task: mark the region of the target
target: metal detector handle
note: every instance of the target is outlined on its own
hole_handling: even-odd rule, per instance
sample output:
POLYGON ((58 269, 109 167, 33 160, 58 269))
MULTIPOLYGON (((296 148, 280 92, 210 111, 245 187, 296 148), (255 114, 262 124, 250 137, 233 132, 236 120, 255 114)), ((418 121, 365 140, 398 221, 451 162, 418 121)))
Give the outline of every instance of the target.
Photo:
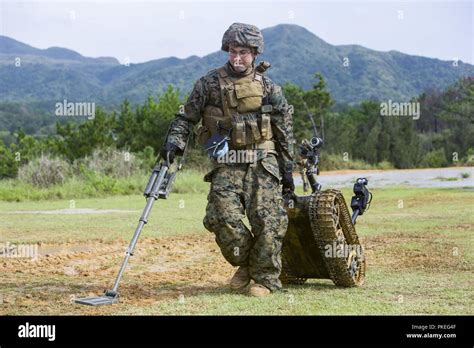
POLYGON ((144 191, 144 196, 148 198, 149 197, 153 197, 158 200, 159 196, 159 190, 163 182, 167 176, 169 167, 169 157, 167 162, 161 163, 157 163, 154 168, 149 180, 144 191))
POLYGON ((160 164, 157 164, 154 168, 149 180, 144 191, 144 196, 147 197, 149 196, 152 190, 153 186, 160 171, 160 164))

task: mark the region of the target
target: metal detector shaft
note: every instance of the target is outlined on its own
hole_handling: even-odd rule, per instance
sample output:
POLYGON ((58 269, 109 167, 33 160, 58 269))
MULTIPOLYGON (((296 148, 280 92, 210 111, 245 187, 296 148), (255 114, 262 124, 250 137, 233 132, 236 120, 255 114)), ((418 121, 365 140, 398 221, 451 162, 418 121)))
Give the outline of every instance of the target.
POLYGON ((132 256, 139 237, 144 226, 147 222, 148 217, 156 199, 158 198, 158 192, 161 185, 167 173, 168 169, 167 165, 164 164, 159 167, 155 167, 153 172, 147 185, 144 193, 147 198, 147 202, 139 221, 138 225, 133 236, 126 253, 125 259, 124 259, 114 284, 112 291, 113 293, 117 293, 118 287, 124 272, 129 260, 130 256, 132 256))

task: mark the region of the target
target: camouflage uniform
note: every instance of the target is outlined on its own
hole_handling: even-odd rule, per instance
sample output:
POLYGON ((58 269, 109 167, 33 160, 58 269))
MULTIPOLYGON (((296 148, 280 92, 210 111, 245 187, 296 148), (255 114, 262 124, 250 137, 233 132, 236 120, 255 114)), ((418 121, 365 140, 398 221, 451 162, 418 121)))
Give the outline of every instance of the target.
MULTIPOLYGON (((292 117, 289 107, 280 87, 274 83, 267 77, 263 75, 264 97, 273 107, 271 118, 271 126, 277 155, 270 153, 265 157, 252 164, 240 163, 219 163, 214 160, 214 168, 203 179, 211 184, 204 222, 204 227, 213 233, 225 259, 234 266, 249 266, 249 276, 256 282, 274 291, 281 288, 279 277, 281 270, 281 254, 282 242, 288 226, 288 218, 283 205, 280 183, 280 176, 293 169, 293 145, 292 117), (243 221, 246 214, 251 225, 251 232, 243 221)), ((186 140, 193 127, 201 120, 205 107, 211 105, 219 108, 223 107, 218 77, 216 68, 198 80, 184 107, 185 113, 174 118, 167 141, 177 146, 180 150, 184 149, 186 140)), ((253 72, 255 66, 243 73, 237 73, 228 61, 223 67, 232 79, 238 79, 253 72)))

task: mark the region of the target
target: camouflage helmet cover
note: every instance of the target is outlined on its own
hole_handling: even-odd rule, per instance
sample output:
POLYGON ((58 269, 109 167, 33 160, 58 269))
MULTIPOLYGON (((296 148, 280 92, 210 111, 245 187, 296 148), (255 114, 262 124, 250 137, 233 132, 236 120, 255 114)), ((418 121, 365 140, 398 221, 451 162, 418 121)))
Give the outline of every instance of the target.
POLYGON ((240 23, 233 23, 226 31, 223 36, 221 50, 228 52, 229 50, 229 45, 242 46, 250 47, 255 49, 257 54, 262 54, 264 45, 262 33, 256 26, 248 24, 240 23))

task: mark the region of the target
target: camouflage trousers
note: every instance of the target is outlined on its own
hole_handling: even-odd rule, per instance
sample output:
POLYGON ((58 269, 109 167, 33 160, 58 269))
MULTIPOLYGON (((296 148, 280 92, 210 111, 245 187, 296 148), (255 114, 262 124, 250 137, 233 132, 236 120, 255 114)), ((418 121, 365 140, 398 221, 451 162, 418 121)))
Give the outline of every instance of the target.
POLYGON ((205 180, 211 182, 206 211, 206 215, 203 222, 206 229, 214 233, 216 237, 216 241, 225 259, 234 266, 248 266, 250 275, 254 281, 267 287, 273 291, 281 289, 281 283, 279 279, 281 271, 281 256, 282 244, 288 225, 288 217, 283 205, 283 201, 279 181, 279 172, 277 160, 274 155, 270 154, 265 158, 253 164, 234 164, 230 165, 222 164, 206 175, 205 180), (243 221, 246 215, 252 228, 250 231, 243 221))

